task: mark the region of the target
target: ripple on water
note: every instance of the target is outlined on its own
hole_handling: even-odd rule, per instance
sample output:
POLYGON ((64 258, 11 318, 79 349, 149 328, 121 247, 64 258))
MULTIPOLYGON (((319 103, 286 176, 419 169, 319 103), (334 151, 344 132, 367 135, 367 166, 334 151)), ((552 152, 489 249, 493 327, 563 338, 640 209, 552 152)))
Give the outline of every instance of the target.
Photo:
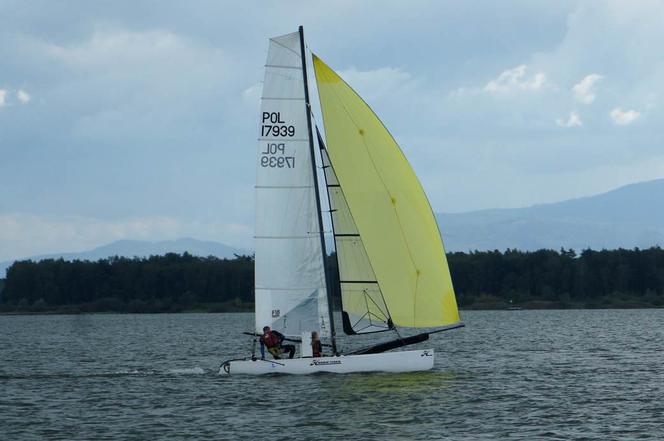
POLYGON ((437 350, 436 369, 422 373, 251 377, 217 376, 219 362, 250 350, 249 343, 239 334, 252 316, 244 314, 117 315, 59 316, 0 316, 0 414, 2 439, 307 439, 472 439, 664 439, 663 311, 659 310, 623 311, 464 311, 465 329, 437 335, 424 344, 437 350))

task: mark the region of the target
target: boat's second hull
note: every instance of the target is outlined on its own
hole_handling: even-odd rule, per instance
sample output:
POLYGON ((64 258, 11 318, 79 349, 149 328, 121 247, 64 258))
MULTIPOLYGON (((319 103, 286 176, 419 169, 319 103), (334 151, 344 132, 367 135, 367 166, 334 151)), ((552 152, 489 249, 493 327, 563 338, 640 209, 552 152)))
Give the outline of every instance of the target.
POLYGON ((432 369, 434 362, 434 352, 431 348, 425 350, 407 351, 362 355, 354 355, 331 357, 267 360, 253 360, 249 359, 241 360, 232 360, 224 363, 220 368, 219 374, 243 374, 256 375, 281 373, 302 375, 320 372, 341 373, 370 372, 401 372, 422 371, 432 369))

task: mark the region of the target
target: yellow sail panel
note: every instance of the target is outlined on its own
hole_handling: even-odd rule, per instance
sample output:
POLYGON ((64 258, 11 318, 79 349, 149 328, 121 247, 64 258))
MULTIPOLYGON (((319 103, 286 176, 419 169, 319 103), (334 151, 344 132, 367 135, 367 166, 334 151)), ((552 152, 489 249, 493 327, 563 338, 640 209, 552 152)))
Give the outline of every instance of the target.
POLYGON ((342 304, 342 320, 344 332, 350 334, 370 333, 390 330, 389 313, 361 237, 353 219, 329 158, 324 147, 321 151, 321 157, 327 186, 338 267, 338 273, 341 281, 340 285, 342 304))
POLYGON ((393 321, 397 326, 416 327, 430 327, 448 325, 459 321, 458 310, 442 241, 432 210, 421 185, 414 172, 398 145, 379 119, 359 95, 319 58, 314 55, 314 64, 325 129, 329 157, 374 271, 393 321))

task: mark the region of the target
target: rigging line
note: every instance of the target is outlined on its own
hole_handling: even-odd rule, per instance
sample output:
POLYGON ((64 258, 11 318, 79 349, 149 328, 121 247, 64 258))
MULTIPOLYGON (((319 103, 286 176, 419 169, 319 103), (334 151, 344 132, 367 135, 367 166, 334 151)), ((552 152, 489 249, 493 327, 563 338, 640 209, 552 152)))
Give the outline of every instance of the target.
POLYGON ((355 332, 358 334, 362 333, 363 334, 373 334, 383 332, 390 330, 390 328, 382 326, 380 326, 371 321, 371 317, 369 317, 369 324, 361 328, 359 328, 355 329, 354 326, 358 324, 360 323, 360 321, 368 314, 365 314, 355 324, 355 325, 352 325, 355 332), (361 331, 370 328, 380 328, 377 330, 373 330, 365 333, 361 331))
POLYGON ((367 312, 363 315, 369 317, 369 322, 371 325, 371 322, 370 311, 368 302, 366 298, 366 295, 363 296, 366 309, 367 312))
POLYGON ((399 340, 403 341, 403 338, 399 332, 398 328, 395 326, 392 327, 392 328, 395 332, 399 340))
MULTIPOLYGON (((319 125, 314 113, 313 114, 313 109, 311 109, 311 116, 314 122, 314 126, 316 129, 318 134, 320 134, 320 132, 318 129, 319 125)), ((323 142, 323 148, 325 148, 325 144, 323 142)))
POLYGON ((373 317, 379 321, 374 324, 374 326, 379 327, 384 327, 385 329, 389 329, 388 327, 384 325, 384 320, 385 322, 386 317, 382 317, 377 314, 373 312, 369 312, 369 316, 372 317, 373 317), (381 323, 381 325, 377 324, 380 323, 381 323))
MULTIPOLYGON (((359 318, 355 323, 351 325, 351 326, 354 330, 356 325, 357 325, 367 316, 368 312, 368 311, 361 316, 359 318)), ((367 329, 365 328, 367 327, 363 328, 361 329, 367 329)))
MULTIPOLYGON (((363 327, 356 330, 356 333, 362 333, 363 330, 368 329, 372 327, 372 325, 371 323, 363 327)), ((373 333, 372 331, 371 333, 373 333)))
MULTIPOLYGON (((401 155, 402 159, 408 164, 407 158, 392 135, 368 104, 364 100, 343 78, 339 77, 344 84, 361 100, 382 126, 388 134, 396 146, 401 155)), ((403 241, 406 247, 413 269, 418 270, 414 260, 413 255, 407 240, 396 206, 392 203, 394 213, 395 213, 403 241)), ((368 156, 377 175, 386 192, 392 197, 390 192, 382 176, 379 172, 368 145, 364 136, 362 136, 362 141, 368 156)), ((339 96, 334 88, 330 89, 352 123, 359 131, 361 128, 354 119, 346 106, 339 96)), ((417 291, 414 291, 414 297, 417 297, 417 291)), ((338 175, 335 174, 339 183, 338 175)), ((422 192, 424 191, 419 183, 422 192)), ((415 288, 417 290, 417 282, 415 288)), ((418 278, 416 276, 416 283, 418 278)))
MULTIPOLYGON (((365 297, 369 297, 369 298, 379 311, 385 315, 385 313, 382 309, 380 305, 377 304, 377 303, 366 290, 362 291, 365 293, 365 297)), ((386 319, 389 317, 385 316, 385 320, 386 319)))

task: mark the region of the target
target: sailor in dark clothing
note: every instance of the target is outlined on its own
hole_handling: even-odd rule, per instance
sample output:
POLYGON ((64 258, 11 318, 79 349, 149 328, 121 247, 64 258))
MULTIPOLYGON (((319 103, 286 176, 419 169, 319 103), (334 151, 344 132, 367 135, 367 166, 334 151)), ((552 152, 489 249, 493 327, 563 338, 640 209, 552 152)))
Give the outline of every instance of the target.
POLYGON ((285 345, 281 343, 285 340, 285 336, 277 331, 272 331, 268 325, 263 328, 263 334, 260 338, 260 344, 261 358, 265 360, 265 348, 266 346, 269 353, 276 359, 280 359, 283 351, 289 351, 289 358, 292 359, 295 353, 295 345, 285 345))
POLYGON ((314 331, 311 334, 311 339, 312 351, 313 357, 321 357, 323 356, 322 351, 322 344, 319 338, 318 332, 314 331))

